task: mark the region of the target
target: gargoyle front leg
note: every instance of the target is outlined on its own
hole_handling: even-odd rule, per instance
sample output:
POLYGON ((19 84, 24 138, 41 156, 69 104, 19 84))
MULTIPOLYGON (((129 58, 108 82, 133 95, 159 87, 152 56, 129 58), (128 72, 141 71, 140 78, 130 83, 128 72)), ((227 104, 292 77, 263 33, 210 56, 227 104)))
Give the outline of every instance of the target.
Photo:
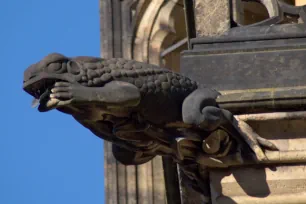
POLYGON ((183 121, 188 124, 195 125, 207 131, 214 131, 218 128, 221 128, 228 132, 229 134, 237 140, 238 144, 247 143, 252 150, 259 161, 267 159, 260 146, 269 149, 277 149, 274 144, 258 135, 250 130, 251 128, 245 124, 240 121, 237 121, 229 111, 219 108, 215 99, 221 94, 216 91, 211 89, 198 89, 192 93, 184 100, 182 110, 183 121))
POLYGON ((96 103, 112 108, 132 107, 137 106, 140 101, 140 93, 138 88, 132 84, 125 82, 117 81, 113 81, 106 84, 102 87, 89 87, 83 86, 77 83, 61 82, 56 82, 54 86, 51 90, 50 98, 58 101, 57 106, 66 106, 64 105, 79 103, 77 104, 88 103, 96 103))

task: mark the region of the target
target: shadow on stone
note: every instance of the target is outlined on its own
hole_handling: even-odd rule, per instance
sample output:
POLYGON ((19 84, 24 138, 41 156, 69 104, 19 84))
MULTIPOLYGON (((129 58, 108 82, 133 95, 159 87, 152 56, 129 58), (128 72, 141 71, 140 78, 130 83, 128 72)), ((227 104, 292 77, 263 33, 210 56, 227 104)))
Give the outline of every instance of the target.
POLYGON ((212 197, 213 203, 217 203, 224 204, 222 203, 230 204, 243 203, 243 201, 240 202, 233 198, 241 197, 237 199, 249 197, 263 198, 270 195, 270 190, 266 180, 267 176, 264 168, 259 168, 253 167, 251 168, 233 168, 225 170, 216 170, 210 172, 211 190, 212 197))
POLYGON ((233 171, 233 175, 235 179, 242 189, 247 195, 254 197, 262 197, 260 198, 266 197, 270 194, 270 190, 268 185, 266 181, 266 173, 264 169, 260 168, 256 169, 249 169, 245 172, 233 171))

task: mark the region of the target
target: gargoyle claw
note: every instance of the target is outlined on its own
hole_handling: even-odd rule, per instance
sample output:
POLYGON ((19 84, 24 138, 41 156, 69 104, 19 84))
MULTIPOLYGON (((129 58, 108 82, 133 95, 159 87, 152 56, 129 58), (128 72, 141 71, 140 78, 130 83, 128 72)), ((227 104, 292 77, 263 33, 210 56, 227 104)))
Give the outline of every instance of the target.
POLYGON ((51 90, 50 98, 56 99, 60 101, 58 105, 60 106, 65 105, 66 105, 77 102, 76 103, 88 102, 93 100, 92 98, 94 95, 94 91, 92 88, 81 86, 81 85, 77 83, 64 82, 60 81, 62 82, 56 82, 51 90))
POLYGON ((50 98, 56 98, 60 100, 68 100, 72 98, 72 94, 70 90, 71 90, 70 83, 64 82, 56 82, 54 86, 51 90, 50 98))
POLYGON ((68 100, 72 99, 73 95, 72 90, 71 83, 65 82, 56 82, 54 86, 51 90, 50 98, 55 98, 62 101, 68 100))
POLYGON ((274 151, 279 151, 279 148, 274 144, 268 140, 263 138, 259 136, 257 138, 258 143, 263 147, 274 151))
POLYGON ((268 159, 265 154, 261 147, 261 146, 268 149, 274 150, 278 150, 278 148, 271 142, 259 136, 247 123, 243 121, 238 119, 234 119, 234 126, 235 124, 237 130, 250 147, 252 149, 255 154, 257 160, 260 161, 268 160, 268 159))

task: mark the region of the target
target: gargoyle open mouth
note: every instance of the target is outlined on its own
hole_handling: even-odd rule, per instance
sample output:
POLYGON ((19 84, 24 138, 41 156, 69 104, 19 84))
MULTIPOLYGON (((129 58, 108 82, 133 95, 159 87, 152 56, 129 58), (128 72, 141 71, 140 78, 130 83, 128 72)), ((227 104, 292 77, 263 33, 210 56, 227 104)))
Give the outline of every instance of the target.
POLYGON ((55 108, 57 107, 60 101, 60 100, 54 98, 50 98, 51 90, 54 86, 55 83, 61 81, 68 81, 60 78, 63 78, 61 77, 49 76, 49 77, 41 75, 38 76, 32 77, 32 78, 24 82, 23 87, 24 90, 28 93, 34 97, 32 104, 32 107, 37 107, 38 105, 38 110, 41 112, 45 112, 55 108))

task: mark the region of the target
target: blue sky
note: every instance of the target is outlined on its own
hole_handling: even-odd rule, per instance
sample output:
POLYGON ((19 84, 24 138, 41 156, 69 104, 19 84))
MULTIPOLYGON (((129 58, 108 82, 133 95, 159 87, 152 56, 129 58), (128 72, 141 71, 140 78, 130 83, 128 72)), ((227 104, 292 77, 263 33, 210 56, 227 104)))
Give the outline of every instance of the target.
POLYGON ((46 113, 40 113, 31 107, 32 98, 22 90, 23 71, 32 63, 37 61, 51 52, 59 52, 68 56, 84 55, 99 56, 100 51, 99 22, 99 0, 88 1, 82 0, 54 0, 50 1, 44 0, 0 0, 0 21, 1 25, 0 36, 0 62, 1 77, 0 84, 1 96, 0 104, 1 112, 0 123, 0 204, 99 204, 104 203, 103 141, 79 124, 71 117, 57 111, 53 111, 46 113))

